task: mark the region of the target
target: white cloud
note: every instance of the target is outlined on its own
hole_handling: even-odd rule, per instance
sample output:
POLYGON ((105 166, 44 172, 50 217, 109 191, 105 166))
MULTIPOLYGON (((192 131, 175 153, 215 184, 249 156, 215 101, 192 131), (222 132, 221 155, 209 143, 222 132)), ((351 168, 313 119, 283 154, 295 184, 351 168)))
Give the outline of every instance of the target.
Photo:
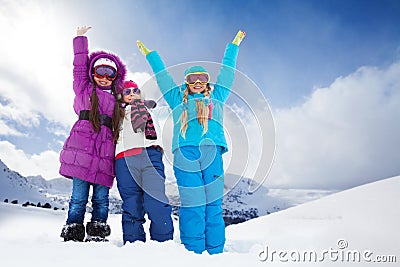
POLYGON ((11 136, 23 136, 26 134, 24 134, 19 131, 8 126, 4 121, 0 120, 0 135, 11 136))
MULTIPOLYGON (((0 51, 0 71, 2 75, 0 79, 0 96, 8 102, 0 107, 0 115, 7 115, 19 124, 29 127, 38 125, 38 118, 41 113, 46 120, 58 123, 68 128, 76 121, 76 115, 73 110, 72 70, 73 55, 72 40, 75 36, 75 30, 77 26, 68 16, 61 5, 48 2, 40 5, 32 1, 10 1, 0 6, 0 28, 3 38, 0 51), (5 113, 6 109, 10 112, 5 113)), ((132 79, 142 86, 152 76, 145 72, 128 72, 128 78, 132 79)), ((154 98, 161 96, 158 91, 151 89, 144 92, 147 97, 154 98)), ((100 49, 98 44, 89 40, 89 51, 94 51, 100 49)))
POLYGON ((19 172, 22 176, 40 175, 46 179, 50 179, 54 178, 59 177, 58 171, 60 164, 58 160, 59 156, 56 152, 48 150, 44 151, 39 154, 28 155, 22 149, 17 149, 14 145, 7 141, 0 141, 0 158, 10 169, 19 172))
POLYGON ((69 132, 70 131, 67 131, 63 128, 61 128, 57 126, 49 126, 51 127, 46 127, 46 131, 55 135, 55 136, 64 137, 68 136, 69 132))
POLYGON ((267 183, 273 186, 298 187, 345 188, 392 176, 400 173, 400 154, 397 150, 400 146, 400 63, 395 63, 385 69, 380 69, 372 67, 362 67, 354 73, 337 79, 328 88, 317 88, 311 96, 302 105, 287 109, 278 110, 274 112, 277 130, 277 147, 276 160, 267 183))
POLYGON ((13 103, 6 103, 4 106, 1 102, 0 105, 0 119, 4 119, 11 120, 15 122, 20 125, 27 127, 38 126, 39 124, 39 118, 38 114, 35 114, 26 109, 21 109, 20 107, 13 103))
MULTIPOLYGON (((59 122, 64 125, 72 124, 74 117, 72 110, 73 97, 72 84, 72 40, 75 28, 67 24, 62 12, 57 5, 46 4, 40 6, 31 1, 10 1, 0 6, 0 28, 3 38, 0 51, 0 70, 2 74, 0 81, 0 95, 9 101, 8 106, 17 106, 20 114, 31 114, 28 119, 37 116, 41 113, 49 120, 59 122), (66 34, 65 29, 71 29, 71 34, 66 34)), ((27 118, 16 117, 17 121, 27 120, 27 118)))
POLYGON ((127 75, 126 80, 131 80, 138 84, 139 87, 142 91, 142 97, 146 99, 148 99, 159 100, 162 96, 157 84, 153 76, 153 75, 150 74, 146 72, 130 72, 128 71, 127 75))
MULTIPOLYGON (((258 87, 248 76, 238 70, 235 75, 235 79, 232 90, 225 107, 224 122, 224 126, 229 149, 228 153, 224 157, 224 165, 227 172, 243 176, 252 179, 254 183, 249 188, 250 191, 257 189, 258 185, 263 183, 267 177, 274 158, 275 150, 275 129, 272 114, 267 101, 261 90, 258 87)), ((214 72, 219 73, 219 65, 214 72)))
MULTIPOLYGON (((135 82, 139 87, 143 87, 146 83, 151 82, 149 81, 151 78, 153 76, 146 72, 131 72, 129 70, 126 76, 126 80, 131 80, 135 82)), ((158 87, 154 88, 155 87, 150 87, 158 91, 158 87)))

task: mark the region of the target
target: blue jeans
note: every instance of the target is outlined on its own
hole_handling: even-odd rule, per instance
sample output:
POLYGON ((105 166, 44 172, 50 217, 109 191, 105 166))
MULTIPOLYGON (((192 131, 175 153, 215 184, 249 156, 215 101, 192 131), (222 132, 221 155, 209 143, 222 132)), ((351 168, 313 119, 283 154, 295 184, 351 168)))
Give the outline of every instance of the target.
POLYGON ((222 147, 208 145, 206 146, 186 146, 178 148, 174 152, 174 171, 176 178, 180 195, 181 205, 179 211, 179 224, 181 241, 188 250, 197 253, 202 253, 205 249, 210 254, 222 253, 225 241, 225 226, 222 214, 222 202, 224 183, 222 153, 222 147))
POLYGON ((66 223, 69 224, 74 223, 83 224, 86 210, 86 206, 88 202, 89 193, 90 185, 94 186, 93 187, 93 192, 91 200, 93 209, 91 221, 95 221, 106 222, 108 218, 109 196, 109 187, 97 184, 93 184, 74 177, 73 180, 72 193, 69 205, 68 217, 66 223))

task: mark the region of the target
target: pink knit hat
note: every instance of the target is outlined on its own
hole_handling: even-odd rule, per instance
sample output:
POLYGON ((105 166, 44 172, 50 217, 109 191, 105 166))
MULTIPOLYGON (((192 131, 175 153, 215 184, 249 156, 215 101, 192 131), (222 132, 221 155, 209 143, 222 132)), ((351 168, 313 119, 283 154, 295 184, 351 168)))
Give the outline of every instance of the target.
POLYGON ((130 88, 138 88, 138 85, 134 82, 131 80, 127 81, 125 81, 124 84, 123 89, 130 88))

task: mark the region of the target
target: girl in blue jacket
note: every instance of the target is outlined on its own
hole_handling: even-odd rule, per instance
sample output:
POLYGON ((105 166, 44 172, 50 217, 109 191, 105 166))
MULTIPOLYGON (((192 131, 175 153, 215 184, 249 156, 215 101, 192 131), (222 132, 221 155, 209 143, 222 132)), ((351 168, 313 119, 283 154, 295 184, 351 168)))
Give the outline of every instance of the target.
POLYGON ((201 254, 205 249, 210 254, 222 253, 225 241, 225 226, 222 214, 222 202, 224 182, 224 174, 222 156, 228 149, 224 134, 223 123, 223 107, 230 93, 233 82, 237 56, 240 44, 245 35, 244 31, 239 31, 233 41, 227 45, 218 77, 213 89, 210 86, 210 77, 206 69, 201 66, 193 66, 185 70, 185 84, 181 87, 175 83, 166 69, 165 65, 157 52, 147 49, 141 41, 137 42, 138 48, 148 61, 156 77, 157 82, 164 98, 172 110, 174 125, 172 145, 172 149, 174 156, 174 169, 179 191, 181 203, 179 211, 179 224, 181 241, 188 250, 201 254))

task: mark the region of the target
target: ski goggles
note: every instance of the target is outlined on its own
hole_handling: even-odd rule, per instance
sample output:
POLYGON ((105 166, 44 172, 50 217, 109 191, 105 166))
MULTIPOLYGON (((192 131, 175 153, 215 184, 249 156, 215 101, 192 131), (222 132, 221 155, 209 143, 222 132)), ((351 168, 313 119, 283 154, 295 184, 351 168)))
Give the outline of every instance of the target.
POLYGON ((108 65, 99 65, 94 68, 94 76, 100 79, 106 78, 107 80, 112 81, 116 79, 117 75, 117 70, 114 68, 108 65))
POLYGON ((210 82, 210 77, 208 73, 202 72, 197 72, 193 73, 190 73, 185 76, 185 80, 187 84, 192 85, 193 85, 198 82, 202 84, 206 84, 210 82))
POLYGON ((123 90, 123 95, 125 96, 130 95, 133 91, 133 95, 134 94, 140 95, 141 91, 139 88, 127 88, 123 90))

